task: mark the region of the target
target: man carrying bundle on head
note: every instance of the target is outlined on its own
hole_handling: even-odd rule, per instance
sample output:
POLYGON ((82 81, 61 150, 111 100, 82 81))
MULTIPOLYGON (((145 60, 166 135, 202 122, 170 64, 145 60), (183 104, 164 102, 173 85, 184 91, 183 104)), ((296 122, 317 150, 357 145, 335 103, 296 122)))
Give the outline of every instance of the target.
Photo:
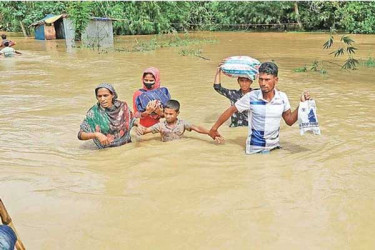
MULTIPOLYGON (((221 136, 218 131, 219 127, 234 113, 247 111, 249 114, 249 130, 246 145, 246 154, 264 153, 268 153, 272 150, 280 148, 279 137, 280 126, 281 118, 283 118, 287 125, 291 126, 297 121, 298 115, 298 108, 292 112, 287 95, 283 92, 277 90, 275 86, 278 82, 278 68, 276 64, 272 62, 264 62, 259 68, 259 83, 260 89, 249 92, 236 102, 234 106, 231 106, 223 112, 209 132, 209 135, 214 139, 221 136)), ((310 99, 310 95, 306 90, 301 97, 301 102, 310 99)))

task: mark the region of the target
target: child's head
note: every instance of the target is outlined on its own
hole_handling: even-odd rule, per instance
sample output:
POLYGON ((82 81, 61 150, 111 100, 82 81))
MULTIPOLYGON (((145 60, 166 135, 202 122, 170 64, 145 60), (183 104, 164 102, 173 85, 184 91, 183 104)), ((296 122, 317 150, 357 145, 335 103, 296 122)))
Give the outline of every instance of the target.
POLYGON ((9 46, 9 42, 5 42, 4 45, 6 47, 8 47, 9 46))
POLYGON ((2 39, 6 39, 8 37, 4 34, 2 34, 1 37, 2 39))
POLYGON ((239 77, 238 76, 237 81, 240 86, 240 89, 245 92, 250 90, 250 87, 253 81, 251 79, 244 77, 239 77))
POLYGON ((172 100, 172 99, 168 101, 167 102, 164 106, 164 116, 166 120, 168 123, 172 123, 176 121, 177 119, 178 113, 179 115, 180 103, 176 100, 172 100))

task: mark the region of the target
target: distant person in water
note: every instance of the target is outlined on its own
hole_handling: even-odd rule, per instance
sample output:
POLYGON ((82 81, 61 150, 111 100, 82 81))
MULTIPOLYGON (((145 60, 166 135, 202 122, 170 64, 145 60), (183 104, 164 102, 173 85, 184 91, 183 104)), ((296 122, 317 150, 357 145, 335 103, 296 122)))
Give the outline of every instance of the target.
POLYGON ((5 43, 7 42, 10 44, 7 46, 11 47, 17 44, 13 41, 9 40, 8 40, 6 35, 4 34, 1 35, 2 40, 0 46, 1 47, 5 47, 5 43))
MULTIPOLYGON (((260 89, 249 92, 236 102, 235 105, 229 107, 218 119, 209 132, 210 135, 213 139, 219 136, 218 129, 232 114, 238 111, 241 112, 247 111, 249 114, 249 124, 248 135, 246 143, 246 154, 263 153, 267 153, 274 149, 280 148, 279 137, 280 126, 281 118, 283 118, 287 125, 291 126, 297 121, 298 115, 298 107, 292 112, 287 95, 283 92, 277 90, 275 86, 278 82, 278 68, 276 64, 272 62, 265 62, 260 65, 259 70, 259 83, 260 89)), ((308 92, 304 92, 301 98, 301 102, 310 99, 310 96, 308 92)))
MULTIPOLYGON (((184 120, 178 119, 180 108, 180 104, 178 101, 170 99, 164 107, 164 116, 165 120, 153 125, 153 126, 146 128, 142 126, 138 126, 137 132, 140 136, 149 133, 160 133, 162 141, 165 142, 180 139, 183 135, 185 131, 195 131, 199 133, 208 135, 209 131, 203 127, 194 125, 184 120)), ((215 140, 220 143, 222 138, 216 136, 215 140)))
POLYGON ((5 57, 12 57, 17 54, 21 55, 22 53, 18 51, 17 51, 13 48, 9 47, 9 42, 5 42, 4 45, 6 47, 0 50, 0 55, 3 55, 5 57))
POLYGON ((136 118, 140 118, 140 125, 145 127, 149 127, 159 122, 160 118, 163 117, 163 108, 161 100, 155 100, 149 101, 147 105, 144 110, 139 110, 137 106, 137 102, 142 95, 146 95, 152 91, 154 92, 154 96, 158 97, 158 95, 162 96, 166 98, 170 99, 170 97, 168 89, 164 87, 160 87, 161 82, 160 81, 160 72, 157 68, 153 67, 148 67, 150 68, 145 69, 142 75, 141 82, 142 80, 142 88, 134 92, 133 97, 133 108, 134 114, 136 118))
MULTIPOLYGON (((232 106, 242 97, 249 92, 252 91, 251 85, 253 81, 251 79, 244 77, 238 77, 237 79, 238 85, 239 83, 240 88, 239 90, 233 89, 229 89, 222 87, 221 83, 221 69, 219 66, 216 71, 216 73, 213 88, 220 94, 224 96, 229 99, 232 106)), ((245 112, 239 112, 237 111, 231 115, 231 122, 229 126, 232 127, 244 126, 248 126, 248 114, 245 110, 245 112)))
POLYGON ((78 134, 78 139, 83 140, 88 140, 92 139, 98 148, 103 148, 119 146, 131 142, 130 129, 135 125, 135 120, 126 102, 117 100, 118 97, 116 92, 112 85, 104 83, 95 88, 95 95, 98 102, 92 107, 88 111, 85 118, 80 127, 80 130, 78 134))

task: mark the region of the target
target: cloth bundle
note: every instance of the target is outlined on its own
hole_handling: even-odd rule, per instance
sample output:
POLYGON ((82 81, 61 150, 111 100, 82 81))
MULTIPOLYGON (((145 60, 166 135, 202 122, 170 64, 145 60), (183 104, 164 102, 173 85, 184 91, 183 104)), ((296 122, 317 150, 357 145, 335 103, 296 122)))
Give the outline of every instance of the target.
POLYGON ((316 135, 320 135, 320 131, 316 110, 316 104, 314 100, 307 100, 303 102, 300 102, 299 106, 298 115, 298 119, 300 131, 301 136, 302 135, 306 132, 311 132, 316 135))
POLYGON ((14 232, 9 226, 5 225, 0 225, 0 249, 3 250, 13 250, 17 240, 16 234, 14 232))
POLYGON ((169 92, 167 88, 163 87, 161 87, 156 89, 148 91, 141 89, 139 90, 143 93, 136 98, 136 106, 138 110, 138 111, 143 112, 146 110, 146 107, 149 101, 155 100, 159 100, 162 105, 164 106, 168 100, 170 100, 171 97, 169 92))
POLYGON ((228 76, 231 77, 245 77, 254 80, 256 79, 259 73, 258 70, 261 63, 257 60, 251 57, 247 56, 233 56, 227 58, 223 60, 220 66, 223 73, 228 76))

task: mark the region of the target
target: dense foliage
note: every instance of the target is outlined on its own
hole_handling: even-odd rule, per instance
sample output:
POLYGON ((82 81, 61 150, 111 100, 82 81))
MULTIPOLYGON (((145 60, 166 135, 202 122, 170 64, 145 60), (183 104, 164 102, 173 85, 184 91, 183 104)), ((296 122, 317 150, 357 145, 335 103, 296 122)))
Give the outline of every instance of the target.
POLYGON ((22 31, 30 33, 29 25, 33 22, 40 20, 48 14, 56 14, 67 13, 74 17, 75 22, 78 27, 84 27, 84 19, 90 16, 110 17, 119 19, 114 25, 114 34, 151 34, 168 33, 176 31, 199 30, 236 30, 277 28, 278 29, 302 29, 307 31, 322 30, 328 30, 333 27, 338 30, 351 33, 375 33, 375 2, 357 2, 329 1, 283 2, 270 1, 260 2, 211 1, 207 2, 199 1, 180 1, 174 2, 160 1, 154 2, 150 1, 144 2, 140 1, 124 2, 109 1, 71 2, 50 2, 10 1, 8 2, 0 2, 0 29, 7 31, 22 31))

